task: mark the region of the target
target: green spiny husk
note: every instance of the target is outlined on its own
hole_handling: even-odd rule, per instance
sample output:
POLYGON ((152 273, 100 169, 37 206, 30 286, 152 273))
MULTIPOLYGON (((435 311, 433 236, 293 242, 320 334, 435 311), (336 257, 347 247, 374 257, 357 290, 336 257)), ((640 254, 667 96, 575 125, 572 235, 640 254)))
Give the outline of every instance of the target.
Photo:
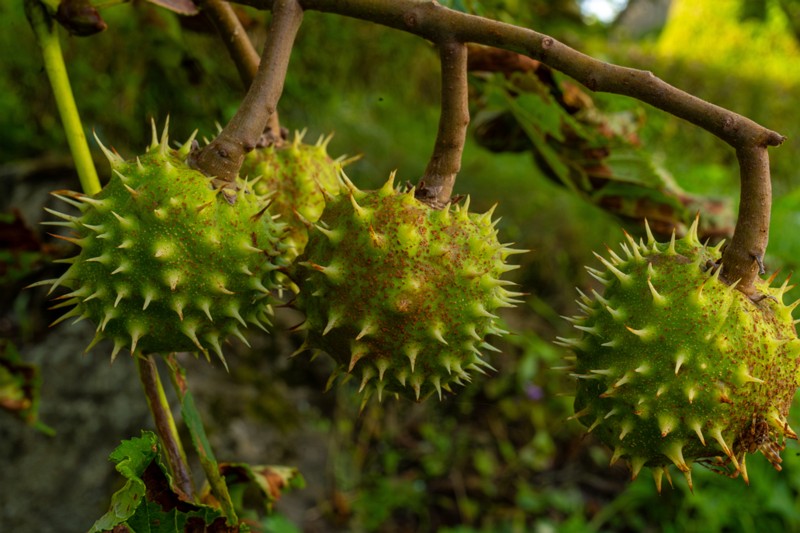
POLYGON ((778 470, 786 438, 797 439, 786 420, 799 381, 800 349, 791 312, 798 302, 788 306, 781 302, 788 283, 777 289, 759 278, 755 287, 762 296, 754 300, 720 279, 721 245, 711 248, 698 242, 695 224, 685 238, 657 244, 648 230, 648 242, 636 242, 627 233, 622 256, 610 251, 610 260, 597 256, 607 270, 587 270, 606 287, 602 294, 582 295, 578 302, 584 313, 569 320, 582 332, 578 338, 559 338, 559 343, 574 349, 575 361, 569 368, 577 381, 575 416, 600 440, 613 449, 612 463, 623 457, 629 461, 634 479, 644 465, 652 467, 659 491, 668 466, 673 464, 685 475, 691 488, 691 466, 695 462, 734 477, 741 474, 747 482, 746 454, 761 451, 778 470))
POLYGON ((211 349, 224 361, 220 344, 231 334, 246 341, 240 329, 253 325, 263 329, 269 324, 271 289, 276 288, 275 271, 283 265, 285 225, 274 222, 266 208, 245 182, 223 189, 214 186, 213 181, 186 164, 192 140, 177 150, 169 149, 166 127, 159 141, 154 128, 153 142, 146 153, 129 162, 103 147, 114 173, 106 186, 93 197, 63 190, 55 195, 81 210, 78 216, 49 211, 63 220, 49 224, 67 227, 73 234, 63 238, 81 247, 80 254, 64 261, 71 266, 59 279, 42 282, 71 289, 55 307, 73 307, 55 323, 71 317, 90 319, 98 326, 96 334, 87 351, 105 337, 114 341, 112 360, 125 345, 134 353, 200 351, 207 355, 211 349))
POLYGON ((247 154, 240 173, 253 179, 255 192, 270 199, 270 211, 281 216, 281 221, 287 224, 287 258, 292 260, 302 253, 308 240, 307 222, 316 223, 325 208, 326 199, 339 194, 342 184, 339 175, 345 162, 341 159, 332 159, 327 152, 327 146, 332 136, 322 137, 314 144, 303 143, 304 131, 295 134, 293 142, 258 148, 247 154))
POLYGON ((301 288, 297 305, 306 315, 307 338, 303 348, 328 352, 339 365, 331 380, 342 373, 352 375, 360 382, 365 401, 376 390, 380 399, 385 391, 418 400, 436 392, 441 399, 442 390, 452 392, 451 385, 471 381, 470 373, 490 366, 481 356, 484 349, 494 349, 487 341, 487 336, 504 334, 494 313, 500 307, 511 307, 519 294, 505 288, 513 283, 500 279, 504 273, 517 267, 505 263, 509 255, 520 252, 498 242, 490 211, 480 215, 469 213, 468 204, 436 210, 414 198, 414 190, 402 192, 394 189, 392 176, 379 191, 362 191, 347 181, 349 191, 331 200, 317 225, 312 229, 305 255, 299 257, 294 277, 301 288))

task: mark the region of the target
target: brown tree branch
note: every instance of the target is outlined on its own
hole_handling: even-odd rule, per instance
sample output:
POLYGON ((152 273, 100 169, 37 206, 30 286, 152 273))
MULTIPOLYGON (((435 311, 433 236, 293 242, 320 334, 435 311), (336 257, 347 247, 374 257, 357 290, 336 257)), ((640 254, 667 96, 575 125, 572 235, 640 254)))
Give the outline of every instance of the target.
POLYGON ((259 56, 231 5, 226 0, 201 0, 199 3, 201 8, 216 29, 236 66, 245 88, 249 87, 255 78, 259 63, 259 56))
MULTIPOLYGON (((748 294, 753 292, 753 283, 758 273, 757 265, 767 247, 771 201, 771 191, 767 147, 780 145, 786 138, 743 116, 705 101, 672 86, 649 72, 605 63, 571 48, 553 38, 535 31, 445 8, 433 0, 299 0, 304 9, 328 12, 373 22, 411 33, 438 43, 449 41, 483 44, 522 53, 570 76, 591 90, 630 96, 692 123, 719 137, 735 149, 739 160, 742 182, 740 212, 734 236, 723 257, 725 278, 732 281, 739 280, 738 288, 748 294)), ((278 0, 240 0, 244 3, 263 9, 271 9, 278 0)))
POLYGON ((232 184, 235 180, 246 153, 254 149, 270 118, 275 112, 283 87, 294 40, 303 18, 303 11, 297 0, 275 0, 272 19, 267 40, 256 75, 242 103, 234 116, 215 139, 205 147, 192 155, 188 162, 195 168, 207 175, 216 177, 220 181, 232 184))
POLYGON ((450 201, 457 174, 461 166, 461 160, 469 122, 467 64, 467 44, 452 41, 439 44, 442 73, 441 102, 441 112, 438 131, 432 156, 420 181, 415 194, 418 199, 439 210, 447 205, 450 201))
MULTIPOLYGON (((201 7, 218 32, 236 66, 246 90, 250 87, 256 75, 260 60, 259 56, 234 10, 226 0, 202 0, 200 3, 201 7)), ((280 139, 280 125, 277 111, 271 115, 265 132, 275 140, 280 139)))
MULTIPOLYGON (((607 92, 633 97, 686 120, 707 130, 733 146, 752 144, 777 146, 786 138, 761 126, 747 118, 698 98, 672 86, 647 71, 618 66, 600 61, 569 47, 553 38, 529 29, 448 9, 431 0, 299 0, 304 10, 315 10, 343 15, 380 24, 411 33, 435 42, 453 41, 478 43, 518 52, 538 60, 574 78, 592 91, 607 92)), ((241 0, 241 3, 264 9, 271 9, 277 0, 241 0)))

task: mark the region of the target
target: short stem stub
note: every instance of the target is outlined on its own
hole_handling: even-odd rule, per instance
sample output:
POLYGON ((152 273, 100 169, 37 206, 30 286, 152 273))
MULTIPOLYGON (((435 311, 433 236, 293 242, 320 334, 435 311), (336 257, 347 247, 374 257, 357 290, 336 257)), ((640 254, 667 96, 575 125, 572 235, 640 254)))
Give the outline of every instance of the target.
POLYGON ((441 112, 438 130, 433 152, 424 174, 420 180, 415 193, 416 198, 436 209, 444 208, 450 201, 456 178, 461 166, 461 160, 469 122, 467 64, 468 53, 466 43, 454 41, 446 41, 439 44, 442 73, 441 102, 441 112))
POLYGON ((303 17, 303 11, 297 0, 275 0, 273 8, 273 16, 263 54, 255 77, 242 103, 234 116, 216 138, 204 148, 192 154, 189 159, 189 164, 207 175, 216 177, 219 181, 231 184, 234 183, 246 154, 255 148, 277 106, 278 101, 281 95, 295 38, 303 17))

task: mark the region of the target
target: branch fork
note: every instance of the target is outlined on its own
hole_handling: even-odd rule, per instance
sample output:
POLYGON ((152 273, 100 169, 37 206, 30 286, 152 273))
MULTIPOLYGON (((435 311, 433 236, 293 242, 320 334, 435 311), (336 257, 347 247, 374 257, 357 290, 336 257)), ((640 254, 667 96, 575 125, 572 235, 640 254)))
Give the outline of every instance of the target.
POLYGON ((273 8, 273 16, 263 54, 252 83, 242 103, 234 116, 215 139, 190 159, 189 164, 207 175, 230 184, 234 183, 246 154, 256 147, 270 119, 276 112, 277 104, 282 92, 293 44, 303 18, 303 10, 297 0, 275 0, 273 8))
MULTIPOLYGON (((551 37, 532 30, 448 9, 431 0, 292 0, 297 10, 316 10, 361 19, 411 33, 438 44, 442 58, 443 80, 442 118, 433 155, 420 185, 422 200, 435 199, 432 205, 447 201, 452 191, 452 177, 460 165, 452 159, 461 149, 451 142, 465 127, 461 113, 453 102, 459 89, 451 85, 456 92, 450 95, 447 79, 456 80, 454 50, 465 43, 477 43, 522 53, 570 76, 591 90, 630 96, 690 122, 717 136, 735 149, 739 163, 742 187, 739 216, 733 238, 723 255, 723 278, 730 282, 739 281, 737 288, 747 294, 752 293, 759 270, 758 263, 753 258, 763 258, 767 246, 771 203, 771 189, 767 147, 780 145, 786 138, 745 117, 695 97, 661 80, 651 72, 605 63, 573 49, 551 37)), ((262 9, 272 9, 276 17, 287 10, 287 0, 241 0, 246 4, 262 9)), ((247 148, 243 143, 229 145, 222 138, 216 147, 208 146, 209 153, 217 152, 221 160, 247 148)), ((275 71, 275 78, 282 78, 286 71, 275 71)), ((226 166, 230 174, 236 159, 226 166)))

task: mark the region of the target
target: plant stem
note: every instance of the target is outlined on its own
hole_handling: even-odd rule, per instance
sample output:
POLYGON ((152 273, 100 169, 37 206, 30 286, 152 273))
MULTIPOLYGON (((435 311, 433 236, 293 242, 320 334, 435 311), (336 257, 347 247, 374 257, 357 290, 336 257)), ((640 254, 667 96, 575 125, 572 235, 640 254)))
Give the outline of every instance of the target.
POLYGON ((461 166, 461 160, 469 122, 467 64, 468 53, 466 44, 454 41, 447 41, 439 44, 442 73, 441 102, 441 112, 438 131, 433 153, 416 191, 416 198, 439 210, 450 202, 456 178, 461 166))
POLYGON ((268 36, 256 76, 236 114, 215 139, 191 158, 191 164, 205 174, 230 183, 235 181, 246 153, 254 149, 270 118, 275 112, 283 87, 293 44, 303 18, 303 11, 297 0, 276 0, 274 4, 273 15, 268 36))
POLYGON ((89 195, 94 195, 102 189, 86 138, 69 81, 56 26, 45 5, 40 0, 25 0, 25 11, 41 49, 45 68, 52 88, 66 137, 70 148, 83 192, 89 195))
POLYGON ((153 356, 138 355, 134 357, 139 375, 147 400, 148 405, 153 416, 157 432, 160 438, 175 484, 175 488, 183 493, 182 495, 185 500, 191 502, 195 500, 195 492, 187 460, 169 404, 153 356))
POLYGON ((188 389, 185 371, 173 354, 165 358, 170 374, 172 384, 181 404, 181 411, 184 421, 191 436, 193 446, 198 454, 200 462, 212 491, 220 505, 229 525, 238 524, 238 517, 224 478, 220 472, 219 466, 207 437, 199 412, 194 403, 193 396, 188 389))

